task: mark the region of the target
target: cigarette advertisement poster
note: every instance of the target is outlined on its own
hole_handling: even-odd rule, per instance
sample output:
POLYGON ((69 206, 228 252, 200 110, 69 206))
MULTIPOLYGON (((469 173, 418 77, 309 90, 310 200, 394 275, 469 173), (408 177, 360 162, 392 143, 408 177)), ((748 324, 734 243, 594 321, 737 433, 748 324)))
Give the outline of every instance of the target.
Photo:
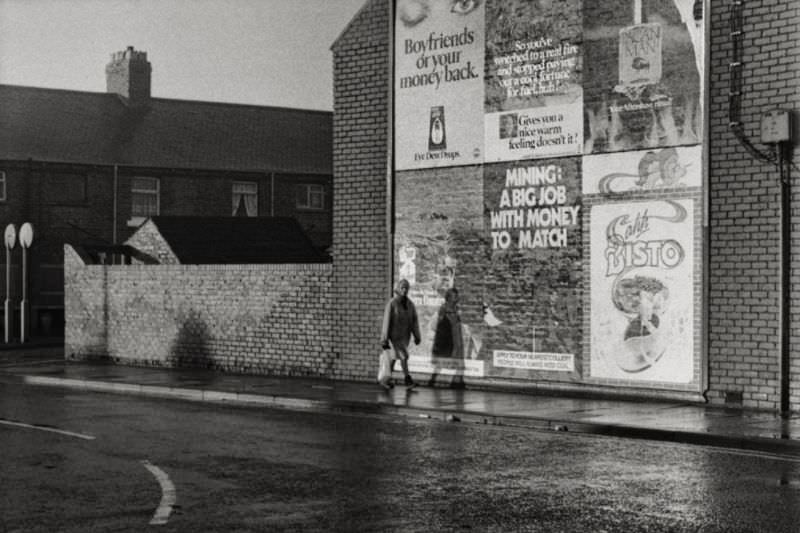
POLYGON ((702 102, 703 42, 701 26, 693 17, 693 0, 668 0, 656 2, 641 2, 634 0, 612 0, 600 2, 583 2, 584 15, 583 40, 584 70, 583 91, 586 126, 584 130, 585 144, 583 153, 589 154, 672 146, 698 144, 702 139, 702 102))
POLYGON ((395 165, 397 169, 408 169, 475 164, 483 161, 483 143, 484 25, 484 7, 481 1, 455 2, 448 0, 398 0, 396 6, 395 37, 395 165))
POLYGON ((654 200, 592 206, 590 236, 591 292, 590 318, 591 340, 590 377, 630 381, 687 384, 693 382, 695 357, 694 334, 694 249, 694 200, 654 200))

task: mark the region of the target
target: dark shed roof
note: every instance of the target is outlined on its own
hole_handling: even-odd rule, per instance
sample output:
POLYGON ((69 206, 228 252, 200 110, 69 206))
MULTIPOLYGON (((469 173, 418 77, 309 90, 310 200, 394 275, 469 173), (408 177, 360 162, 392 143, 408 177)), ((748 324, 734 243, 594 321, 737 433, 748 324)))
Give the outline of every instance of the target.
POLYGON ((311 263, 328 262, 328 257, 315 249, 309 238, 295 219, 287 217, 211 217, 157 216, 150 219, 182 264, 252 264, 275 263, 311 263))
POLYGON ((130 107, 117 94, 85 92, 6 85, 0 85, 0 159, 23 160, 163 168, 184 168, 239 171, 267 171, 332 175, 332 113, 311 110, 153 98, 142 108, 130 107))

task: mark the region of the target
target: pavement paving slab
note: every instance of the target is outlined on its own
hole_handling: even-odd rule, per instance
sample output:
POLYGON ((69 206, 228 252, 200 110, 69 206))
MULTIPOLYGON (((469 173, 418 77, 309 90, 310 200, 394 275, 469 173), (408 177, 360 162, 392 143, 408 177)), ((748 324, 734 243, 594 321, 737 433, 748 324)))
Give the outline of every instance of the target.
POLYGON ((135 394, 191 401, 204 401, 286 409, 352 411, 426 417, 444 420, 515 426, 543 430, 570 431, 698 444, 705 444, 796 455, 800 458, 800 413, 784 418, 777 413, 729 409, 704 404, 669 401, 637 401, 486 389, 459 389, 419 386, 412 391, 401 385, 387 392, 374 383, 323 379, 227 374, 210 370, 139 367, 98 362, 74 361, 63 358, 63 346, 49 345, 0 349, 0 382, 12 382, 35 386, 55 386, 121 394, 135 394))

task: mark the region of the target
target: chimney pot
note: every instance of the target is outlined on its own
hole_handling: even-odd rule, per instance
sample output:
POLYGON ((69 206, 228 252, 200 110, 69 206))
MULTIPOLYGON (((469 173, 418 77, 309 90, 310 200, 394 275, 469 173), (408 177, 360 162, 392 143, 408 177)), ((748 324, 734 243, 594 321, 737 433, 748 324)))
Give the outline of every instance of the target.
POLYGON ((133 46, 128 46, 126 50, 117 52, 112 54, 111 61, 106 67, 107 92, 118 94, 127 100, 129 105, 135 107, 146 106, 151 96, 151 65, 147 60, 147 52, 136 52, 133 46))

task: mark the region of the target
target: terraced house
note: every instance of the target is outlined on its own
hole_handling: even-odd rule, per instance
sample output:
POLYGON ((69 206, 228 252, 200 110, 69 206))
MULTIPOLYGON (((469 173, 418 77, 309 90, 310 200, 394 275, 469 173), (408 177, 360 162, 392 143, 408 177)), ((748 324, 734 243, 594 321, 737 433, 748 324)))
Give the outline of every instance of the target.
MULTIPOLYGON (((130 48, 113 54, 106 68, 107 92, 99 93, 0 85, 0 221, 1 225, 32 223, 36 234, 30 253, 30 286, 32 335, 58 335, 63 333, 64 310, 63 283, 63 247, 65 243, 105 247, 122 244, 149 216, 200 216, 293 217, 320 251, 328 250, 332 236, 332 112, 158 98, 151 95, 153 69, 145 52, 130 48)), ((11 299, 17 307, 22 283, 19 249, 12 255, 13 275, 11 299)), ((112 254, 106 254, 103 260, 112 261, 112 254)))

